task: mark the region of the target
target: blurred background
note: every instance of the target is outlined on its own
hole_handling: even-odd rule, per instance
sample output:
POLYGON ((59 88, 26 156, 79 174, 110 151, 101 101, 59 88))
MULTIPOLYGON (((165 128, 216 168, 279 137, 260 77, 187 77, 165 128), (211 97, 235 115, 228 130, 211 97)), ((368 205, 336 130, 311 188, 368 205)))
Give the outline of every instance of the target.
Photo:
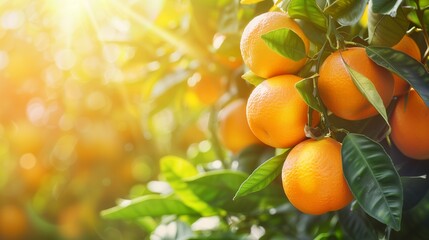
POLYGON ((99 217, 99 211, 114 206, 118 199, 130 199, 149 191, 162 192, 162 183, 154 181, 158 175, 158 161, 162 156, 174 154, 211 167, 214 160, 225 156, 225 151, 218 143, 215 132, 215 113, 224 105, 235 98, 248 96, 250 88, 240 77, 244 72, 239 51, 240 32, 256 12, 266 11, 274 2, 244 6, 233 0, 123 0, 46 0, 42 1, 20 0, 0 1, 0 239, 144 239, 144 227, 134 223, 105 221, 99 217))

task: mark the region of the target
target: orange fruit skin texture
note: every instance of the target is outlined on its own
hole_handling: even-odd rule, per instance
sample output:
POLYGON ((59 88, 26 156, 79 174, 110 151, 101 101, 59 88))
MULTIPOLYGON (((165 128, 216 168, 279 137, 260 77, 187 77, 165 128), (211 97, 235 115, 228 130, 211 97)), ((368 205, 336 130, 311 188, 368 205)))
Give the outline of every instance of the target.
POLYGON ((410 89, 407 101, 404 96, 400 97, 391 116, 391 136, 392 140, 400 151, 405 155, 411 158, 421 160, 429 160, 429 109, 425 104, 422 99, 414 89, 410 89))
POLYGON ((331 138, 325 138, 320 140, 308 139, 295 146, 288 155, 284 163, 282 170, 282 182, 284 191, 291 204, 304 213, 317 215, 332 211, 338 210, 346 206, 352 201, 353 197, 351 192, 344 177, 342 168, 341 147, 340 143, 331 138))
POLYGON ((358 120, 363 119, 377 115, 378 112, 359 90, 350 76, 342 59, 353 69, 363 75, 371 81, 382 99, 385 107, 389 104, 393 96, 393 92, 394 84, 392 74, 388 71, 374 63, 366 54, 364 48, 358 47, 337 51, 326 58, 320 69, 318 83, 318 88, 320 97, 327 108, 339 117, 349 120, 358 120))
POLYGON ((255 144, 262 144, 260 140, 256 137, 250 129, 247 123, 246 114, 246 101, 243 99, 237 99, 232 102, 225 107, 220 111, 218 116, 219 128, 219 137, 222 144, 230 151, 235 154, 237 153, 246 147, 255 144))
POLYGON ((283 28, 288 28, 297 34, 303 41, 305 46, 305 50, 308 55, 310 42, 297 23, 286 14, 281 12, 266 12, 252 19, 245 28, 242 34, 240 45, 241 54, 244 62, 252 72, 261 77, 268 78, 279 75, 296 73, 298 71, 303 67, 306 62, 307 58, 304 58, 298 61, 294 61, 278 54, 267 45, 260 36, 271 31, 283 28))
MULTIPOLYGON (((415 41, 410 37, 408 35, 404 35, 404 37, 395 45, 392 48, 398 51, 399 51, 403 52, 407 54, 418 61, 422 60, 421 59, 421 53, 419 48, 415 41)), ((394 85, 394 96, 401 96, 406 94, 409 90, 410 86, 407 81, 406 81, 397 75, 393 73, 394 85)))
MULTIPOLYGON (((304 128, 307 123, 307 117, 308 107, 301 97, 294 84, 303 79, 294 75, 281 75, 266 80, 261 83, 253 90, 248 99, 247 108, 247 119, 251 130, 263 143, 276 148, 286 148, 294 146, 306 138, 304 128)), ((320 115, 315 111, 313 111, 313 122, 316 126, 320 119, 320 115)))

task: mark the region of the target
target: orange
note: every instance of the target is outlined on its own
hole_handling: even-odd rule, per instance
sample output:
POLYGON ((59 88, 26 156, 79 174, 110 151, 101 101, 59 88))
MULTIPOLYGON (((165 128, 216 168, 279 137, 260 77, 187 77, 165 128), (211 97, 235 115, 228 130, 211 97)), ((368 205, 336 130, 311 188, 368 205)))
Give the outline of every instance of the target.
POLYGON ((189 78, 188 85, 191 91, 195 93, 200 102, 207 105, 211 105, 217 101, 225 91, 225 87, 223 82, 221 78, 217 77, 213 77, 208 74, 203 74, 196 72, 189 78))
POLYGON ((249 68, 253 72, 257 75, 264 78, 268 78, 279 75, 296 73, 303 67, 307 59, 305 58, 298 61, 294 61, 277 53, 268 46, 260 36, 264 34, 278 29, 285 28, 290 29, 300 37, 304 43, 306 54, 309 52, 310 43, 308 39, 297 23, 286 14, 281 12, 266 12, 252 19, 245 28, 241 37, 240 46, 241 54, 244 62, 249 68))
POLYGON ((353 198, 352 194, 344 177, 342 167, 341 144, 332 138, 325 138, 320 140, 308 139, 295 146, 288 155, 284 163, 282 170, 282 180, 284 192, 289 200, 296 208, 304 213, 317 215, 332 211, 338 210, 349 204, 353 198))
POLYGON ((394 84, 392 76, 390 72, 374 63, 367 55, 364 48, 359 47, 349 48, 350 49, 336 51, 326 58, 321 67, 319 72, 318 87, 320 97, 327 108, 339 117, 349 120, 358 120, 374 116, 378 114, 378 112, 359 90, 355 84, 346 67, 344 61, 354 70, 358 72, 367 78, 372 82, 380 96, 385 106, 389 104, 393 96, 393 92, 394 84))
MULTIPOLYGON (((293 75, 281 75, 265 80, 253 90, 248 99, 247 110, 247 117, 250 128, 259 139, 266 144, 276 148, 286 148, 294 146, 306 138, 304 129, 308 119, 307 117, 308 107, 301 97, 294 85, 303 78, 293 75)), ((313 115, 313 123, 317 124, 319 120, 319 115, 314 110, 313 115)))
MULTIPOLYGON (((419 48, 415 41, 410 37, 408 35, 404 35, 404 37, 395 45, 392 48, 398 51, 405 53, 418 61, 422 60, 421 59, 421 53, 419 48)), ((404 80, 397 75, 393 73, 394 85, 394 96, 401 96, 407 93, 408 93, 410 86, 407 81, 404 80)))
POLYGON ((414 89, 411 89, 407 100, 405 96, 400 97, 391 116, 391 136, 392 140, 400 151, 405 155, 411 158, 421 160, 425 159, 429 161, 429 107, 425 105, 422 99, 414 89))
POLYGON ((11 204, 7 204, 0 207, 0 239, 23 239, 28 229, 28 221, 25 213, 23 209, 15 205, 11 204))
POLYGON ((237 153, 244 148, 253 144, 259 144, 261 143, 258 139, 252 132, 249 127, 247 123, 246 114, 246 101, 243 99, 237 99, 232 102, 222 109, 219 113, 218 119, 219 123, 219 135, 221 143, 228 149, 234 153, 237 153))

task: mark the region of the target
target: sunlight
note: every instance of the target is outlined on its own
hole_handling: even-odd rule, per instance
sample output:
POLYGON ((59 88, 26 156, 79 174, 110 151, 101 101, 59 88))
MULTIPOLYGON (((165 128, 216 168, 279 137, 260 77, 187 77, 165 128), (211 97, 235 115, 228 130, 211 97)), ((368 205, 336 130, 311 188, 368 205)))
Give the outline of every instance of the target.
MULTIPOLYGON (((167 43, 173 46, 184 53, 186 53, 193 57, 200 59, 204 57, 198 49, 191 45, 187 42, 166 30, 162 28, 157 26, 152 22, 140 14, 136 12, 132 9, 126 6, 118 0, 111 0, 111 1, 117 9, 128 16, 147 30, 154 34, 161 39, 167 43)), ((150 6, 148 2, 147 6, 150 6)))
POLYGON ((78 27, 82 20, 86 18, 83 4, 84 0, 65 0, 61 1, 51 0, 46 3, 46 8, 51 14, 51 19, 55 19, 56 22, 57 32, 61 41, 64 41, 66 47, 70 47, 73 36, 78 29, 78 27))

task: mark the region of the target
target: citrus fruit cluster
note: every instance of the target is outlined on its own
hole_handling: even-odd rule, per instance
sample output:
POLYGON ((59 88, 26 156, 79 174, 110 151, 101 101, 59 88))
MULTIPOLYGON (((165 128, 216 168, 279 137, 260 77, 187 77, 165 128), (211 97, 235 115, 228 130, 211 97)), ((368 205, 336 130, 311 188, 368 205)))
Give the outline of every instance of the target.
MULTIPOLYGON (((310 41, 296 22, 283 12, 266 12, 252 19, 244 29, 240 44, 240 48, 244 63, 250 71, 264 80, 253 89, 247 101, 246 118, 251 131, 263 143, 275 148, 292 148, 285 160, 282 172, 282 180, 284 192, 291 203, 302 212, 310 214, 321 214, 343 208, 352 201, 353 196, 343 175, 341 149, 341 143, 328 136, 321 136, 316 139, 307 139, 306 126, 315 127, 321 123, 321 113, 311 110, 294 85, 303 79, 299 74, 308 61, 310 53, 310 41), (269 32, 285 28, 291 30, 303 41, 306 57, 295 61, 278 53, 265 42, 262 36, 269 32)), ((374 62, 368 57, 364 47, 355 46, 347 48, 334 49, 332 53, 324 59, 318 71, 317 94, 329 113, 348 121, 364 120, 380 114, 356 84, 353 75, 360 75, 369 80, 384 106, 388 107, 394 97, 399 99, 391 119, 392 140, 405 155, 418 159, 429 159, 429 109, 407 82, 374 62), (413 123, 412 130, 409 123, 413 123)), ((413 39, 405 35, 401 41, 391 48, 405 53, 417 60, 420 60, 420 51, 413 39)))

